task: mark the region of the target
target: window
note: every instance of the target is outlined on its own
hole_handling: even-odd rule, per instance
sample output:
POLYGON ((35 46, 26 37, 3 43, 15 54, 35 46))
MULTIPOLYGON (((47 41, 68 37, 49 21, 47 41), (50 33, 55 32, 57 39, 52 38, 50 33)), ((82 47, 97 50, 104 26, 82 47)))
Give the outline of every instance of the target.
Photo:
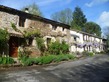
POLYGON ((51 42, 51 38, 47 38, 47 45, 48 47, 51 42))
POLYGON ((83 35, 83 40, 85 40, 85 35, 83 35))
POLYGON ((78 38, 74 37, 74 41, 77 41, 77 39, 78 38))
POLYGON ((19 17, 19 25, 20 27, 24 27, 25 23, 25 18, 23 17, 19 17))
POLYGON ((56 25, 52 25, 52 29, 55 30, 56 30, 57 26, 56 25))
POLYGON ((63 26, 62 31, 64 31, 64 27, 63 26))
POLYGON ((33 41, 33 38, 29 38, 29 40, 28 45, 31 46, 33 41))

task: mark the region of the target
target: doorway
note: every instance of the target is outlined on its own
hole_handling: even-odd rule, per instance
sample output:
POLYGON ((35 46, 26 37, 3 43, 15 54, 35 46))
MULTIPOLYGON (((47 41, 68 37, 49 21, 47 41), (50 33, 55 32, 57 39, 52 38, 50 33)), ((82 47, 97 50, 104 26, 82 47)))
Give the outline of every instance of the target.
POLYGON ((18 42, 19 38, 17 37, 12 37, 11 35, 9 42, 9 56, 12 57, 18 57, 18 46, 19 40, 18 42))

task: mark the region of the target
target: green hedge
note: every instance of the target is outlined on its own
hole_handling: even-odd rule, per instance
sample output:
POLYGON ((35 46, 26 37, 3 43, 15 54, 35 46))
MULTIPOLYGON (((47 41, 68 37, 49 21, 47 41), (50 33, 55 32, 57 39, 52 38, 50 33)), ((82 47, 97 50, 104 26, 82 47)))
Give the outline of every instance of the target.
POLYGON ((14 60, 10 57, 0 57, 0 63, 1 65, 12 64, 14 63, 14 60))

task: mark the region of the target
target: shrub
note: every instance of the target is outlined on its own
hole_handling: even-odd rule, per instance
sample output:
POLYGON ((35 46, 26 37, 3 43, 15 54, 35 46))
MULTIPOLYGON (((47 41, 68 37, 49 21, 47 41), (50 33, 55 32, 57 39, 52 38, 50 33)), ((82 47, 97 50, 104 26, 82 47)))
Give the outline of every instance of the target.
POLYGON ((84 51, 81 53, 85 56, 88 56, 88 51, 84 51))
POLYGON ((76 56, 72 54, 67 54, 68 58, 72 60, 76 59, 76 56))
POLYGON ((69 60, 68 56, 64 55, 58 55, 55 60, 55 62, 57 62, 69 60))
POLYGON ((75 59, 75 56, 73 55, 68 54, 64 55, 66 54, 63 54, 59 55, 52 55, 44 56, 36 58, 31 58, 25 57, 21 58, 21 62, 23 66, 28 66, 33 64, 37 64, 41 65, 44 64, 48 64, 54 62, 66 61, 71 59, 75 59))
POLYGON ((0 29, 0 53, 2 56, 3 52, 5 52, 8 45, 7 46, 8 43, 9 35, 7 31, 7 30, 0 29))
POLYGON ((7 64, 13 64, 14 62, 14 60, 10 57, 0 57, 0 64, 4 65, 7 64))
POLYGON ((48 50, 50 54, 59 55, 60 54, 64 54, 62 53, 67 54, 69 52, 69 48, 68 44, 67 44, 63 41, 64 42, 60 43, 57 41, 52 43, 49 45, 49 46, 48 50))
POLYGON ((37 58, 38 62, 38 64, 48 64, 54 61, 55 57, 54 55, 50 55, 46 56, 43 56, 39 58, 37 58))
POLYGON ((34 58, 27 58, 23 60, 22 63, 23 66, 29 66, 33 64, 34 64, 34 58))
POLYGON ((85 51, 81 53, 85 56, 93 56, 95 54, 92 52, 85 51))
POLYGON ((68 54, 62 54, 57 56, 56 55, 55 62, 65 61, 70 60, 74 60, 76 57, 74 55, 68 54))
POLYGON ((88 56, 94 56, 94 53, 93 52, 89 52, 88 56))
POLYGON ((26 55, 24 51, 19 51, 19 58, 18 59, 20 60, 21 64, 25 66, 25 65, 29 65, 29 62, 31 62, 29 59, 28 61, 29 57, 27 53, 26 55))
POLYGON ((34 29, 30 28, 29 29, 25 29, 24 32, 24 37, 27 38, 35 36, 40 36, 40 31, 38 29, 34 29))
POLYGON ((38 37, 36 37, 37 47, 38 45, 39 51, 40 49, 43 53, 45 49, 44 40, 42 38, 38 37))
POLYGON ((78 51, 76 51, 76 55, 80 55, 82 54, 78 51))

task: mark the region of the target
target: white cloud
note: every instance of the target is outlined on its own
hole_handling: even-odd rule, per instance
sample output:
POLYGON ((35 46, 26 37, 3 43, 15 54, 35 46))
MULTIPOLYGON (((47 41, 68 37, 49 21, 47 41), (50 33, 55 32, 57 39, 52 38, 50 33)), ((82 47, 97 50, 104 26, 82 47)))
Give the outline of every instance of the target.
POLYGON ((91 2, 84 4, 88 7, 91 7, 95 5, 101 4, 107 2, 109 2, 109 0, 92 0, 91 2))
POLYGON ((103 33, 102 32, 102 36, 104 36, 108 34, 109 34, 108 32, 109 26, 109 12, 105 11, 104 12, 103 11, 96 22, 96 23, 100 25, 101 28, 103 33))
POLYGON ((105 27, 109 26, 109 12, 105 11, 103 12, 102 12, 100 16, 97 21, 97 22, 102 28, 105 27))

